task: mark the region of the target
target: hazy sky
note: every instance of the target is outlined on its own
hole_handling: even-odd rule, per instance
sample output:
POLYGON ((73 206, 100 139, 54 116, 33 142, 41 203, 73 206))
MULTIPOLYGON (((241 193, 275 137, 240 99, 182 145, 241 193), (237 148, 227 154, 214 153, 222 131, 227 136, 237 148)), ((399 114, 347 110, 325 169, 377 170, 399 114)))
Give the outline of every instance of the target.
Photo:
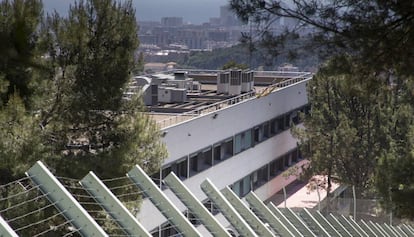
MULTIPOLYGON (((152 20, 159 21, 164 16, 176 16, 183 17, 185 22, 190 22, 195 24, 199 24, 203 22, 208 22, 210 17, 219 17, 219 7, 228 3, 229 0, 132 0, 137 13, 138 20, 152 20)), ((46 11, 51 11, 54 9, 63 14, 67 11, 69 4, 74 2, 74 0, 43 0, 44 6, 46 11)))

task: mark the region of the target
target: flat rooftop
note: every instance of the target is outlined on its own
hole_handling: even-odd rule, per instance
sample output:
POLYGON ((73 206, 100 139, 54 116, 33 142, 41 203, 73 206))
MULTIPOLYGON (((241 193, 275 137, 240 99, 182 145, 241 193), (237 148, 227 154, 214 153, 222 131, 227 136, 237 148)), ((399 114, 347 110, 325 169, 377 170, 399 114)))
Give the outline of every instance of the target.
MULTIPOLYGON (((197 93, 187 92, 187 101, 179 103, 160 103, 154 106, 147 106, 148 113, 157 123, 161 129, 177 124, 196 117, 240 103, 247 100, 267 95, 280 89, 307 79, 311 78, 312 74, 308 72, 303 72, 259 71, 254 71, 254 87, 252 91, 246 92, 239 95, 229 95, 217 93, 217 73, 223 72, 219 70, 179 70, 186 71, 188 78, 192 78, 194 81, 198 81, 201 85, 201 92, 197 93)), ((172 75, 174 71, 163 73, 163 74, 172 75)))

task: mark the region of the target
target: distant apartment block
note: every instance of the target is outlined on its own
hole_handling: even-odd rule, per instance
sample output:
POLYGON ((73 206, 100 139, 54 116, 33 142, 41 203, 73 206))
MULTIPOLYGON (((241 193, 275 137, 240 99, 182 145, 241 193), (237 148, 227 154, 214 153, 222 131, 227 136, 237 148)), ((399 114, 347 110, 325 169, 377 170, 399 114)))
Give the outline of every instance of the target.
POLYGON ((162 17, 161 20, 161 25, 165 27, 181 27, 183 24, 183 18, 181 17, 162 17))

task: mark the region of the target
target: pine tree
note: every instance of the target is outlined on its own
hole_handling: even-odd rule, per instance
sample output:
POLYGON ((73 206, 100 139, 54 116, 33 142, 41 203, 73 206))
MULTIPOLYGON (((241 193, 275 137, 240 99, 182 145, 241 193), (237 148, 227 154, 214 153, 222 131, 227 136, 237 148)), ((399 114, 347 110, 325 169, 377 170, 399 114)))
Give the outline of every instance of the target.
POLYGON ((305 133, 309 140, 313 162, 312 166, 323 172, 334 170, 334 174, 339 176, 343 182, 364 186, 371 183, 388 208, 396 209, 397 214, 413 218, 414 213, 406 200, 413 198, 413 173, 406 169, 412 162, 411 129, 413 118, 412 109, 413 99, 412 86, 414 46, 414 3, 410 1, 388 1, 312 0, 300 0, 287 4, 279 0, 231 0, 231 7, 241 19, 257 26, 257 39, 263 47, 268 48, 270 53, 279 53, 285 42, 310 36, 313 40, 307 48, 328 58, 349 58, 337 67, 343 69, 348 67, 348 71, 332 71, 327 75, 324 67, 310 84, 310 100, 313 110, 307 124, 305 133), (280 18, 297 20, 297 24, 281 33, 271 29, 280 18), (325 89, 321 89, 319 84, 313 90, 315 83, 322 83, 325 89), (366 169, 368 163, 373 167, 366 169))
POLYGON ((120 2, 109 0, 99 1, 80 1, 70 8, 68 17, 64 18, 55 13, 48 17, 44 32, 48 32, 44 38, 51 54, 48 63, 55 73, 50 81, 51 87, 55 88, 55 92, 50 98, 51 103, 42 109, 42 126, 44 130, 44 135, 54 152, 59 158, 53 161, 58 172, 74 177, 78 177, 85 174, 90 169, 106 177, 123 175, 135 164, 140 164, 150 172, 155 171, 166 154, 164 146, 159 140, 160 136, 155 123, 144 114, 145 109, 139 96, 130 100, 123 99, 123 93, 128 85, 134 65, 134 54, 138 44, 135 12, 130 1, 120 2), (80 167, 74 170, 72 166, 80 167))

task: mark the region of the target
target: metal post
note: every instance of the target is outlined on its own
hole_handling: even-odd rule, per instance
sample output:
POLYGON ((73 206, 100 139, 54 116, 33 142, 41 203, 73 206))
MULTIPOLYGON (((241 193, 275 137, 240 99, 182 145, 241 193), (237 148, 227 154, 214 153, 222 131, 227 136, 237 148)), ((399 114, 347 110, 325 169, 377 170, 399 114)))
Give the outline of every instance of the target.
POLYGON ((258 237, 253 230, 229 202, 223 195, 211 182, 208 178, 200 184, 201 188, 215 205, 219 207, 221 211, 226 218, 238 232, 244 236, 249 237, 258 237))
POLYGON ((356 196, 355 185, 352 186, 353 195, 354 203, 353 207, 354 217, 353 217, 355 221, 357 220, 356 217, 356 208, 357 210, 356 201, 356 196))
POLYGON ((26 174, 33 182, 39 185, 39 189, 44 193, 51 202, 56 202, 55 206, 62 214, 69 221, 77 228, 82 236, 104 237, 108 236, 89 214, 75 199, 46 167, 41 161, 37 161, 36 164, 29 169, 26 174))
POLYGON ((273 230, 275 230, 280 236, 284 237, 303 236, 298 232, 297 232, 295 228, 291 230, 278 218, 269 209, 256 195, 254 192, 250 192, 245 198, 251 208, 261 215, 263 220, 271 226, 273 230), (298 235, 294 234, 298 233, 298 235))
POLYGON ((240 199, 231 189, 227 187, 220 191, 225 197, 240 214, 253 229, 259 236, 265 236, 272 237, 274 236, 270 229, 264 225, 264 224, 240 199))
POLYGON ((89 172, 80 182, 93 197, 113 218, 123 229, 128 235, 135 236, 143 236, 151 237, 150 233, 144 229, 138 221, 128 210, 121 202, 105 185, 93 172, 89 172))
POLYGON ((183 214, 179 210, 167 197, 155 184, 147 174, 137 165, 126 175, 135 183, 135 184, 145 192, 151 201, 166 218, 170 220, 181 233, 186 236, 201 236, 201 235, 183 214))
POLYGON ((14 231, 2 217, 0 215, 0 236, 3 237, 18 237, 18 236, 14 231))
POLYGON ((225 229, 214 217, 205 207, 190 191, 172 171, 164 180, 168 186, 174 193, 188 208, 204 225, 214 236, 226 237, 224 236, 230 237, 230 235, 225 229))

